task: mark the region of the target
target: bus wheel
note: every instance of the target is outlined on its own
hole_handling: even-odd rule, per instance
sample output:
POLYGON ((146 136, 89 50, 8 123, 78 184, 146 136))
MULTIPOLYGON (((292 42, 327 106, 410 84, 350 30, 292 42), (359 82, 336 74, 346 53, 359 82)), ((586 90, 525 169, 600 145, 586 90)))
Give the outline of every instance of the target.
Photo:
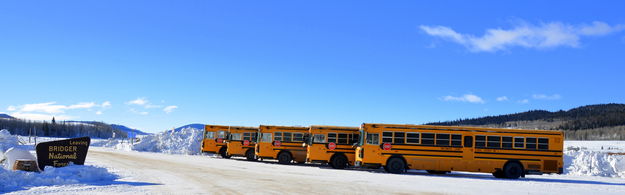
POLYGON ((281 152, 278 156, 278 160, 280 164, 290 164, 292 160, 292 157, 290 153, 286 152, 281 152))
POLYGON ((347 158, 343 155, 335 155, 331 160, 330 164, 332 168, 339 169, 343 169, 347 167, 347 158))
POLYGON ((246 153, 246 159, 249 161, 255 161, 257 160, 255 155, 254 151, 250 149, 250 151, 249 149, 246 153))
POLYGON ((523 173, 523 167, 517 162, 509 162, 504 166, 503 171, 503 175, 505 178, 514 179, 518 179, 523 173))
POLYGON ((219 152, 222 158, 228 159, 232 156, 227 155, 227 148, 223 147, 222 147, 219 152))
POLYGON ((388 160, 386 165, 385 168, 387 172, 395 174, 400 174, 404 172, 405 172, 406 165, 402 159, 396 157, 388 160))

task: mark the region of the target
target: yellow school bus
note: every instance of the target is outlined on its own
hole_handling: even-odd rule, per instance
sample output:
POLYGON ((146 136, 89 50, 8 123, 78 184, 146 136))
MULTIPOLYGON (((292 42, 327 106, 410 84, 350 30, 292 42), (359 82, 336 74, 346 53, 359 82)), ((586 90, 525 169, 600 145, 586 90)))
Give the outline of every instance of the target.
POLYGON ((452 171, 484 172, 491 173, 498 178, 510 178, 515 179, 528 174, 555 173, 563 173, 563 135, 562 131, 544 130, 529 130, 442 126, 415 125, 375 124, 363 124, 360 129, 361 135, 359 146, 356 150, 356 164, 365 167, 378 167, 383 166, 388 173, 401 173, 409 169, 427 170, 429 173, 442 174, 452 171))
POLYGON ((338 169, 342 169, 348 166, 353 166, 355 161, 355 149, 354 144, 358 143, 359 135, 359 128, 357 127, 318 126, 311 126, 307 135, 306 134, 307 150, 307 162, 320 163, 328 163, 333 168, 338 169))
POLYGON ((205 125, 205 129, 202 143, 201 150, 203 152, 213 153, 217 153, 221 155, 221 156, 225 158, 230 158, 227 154, 227 149, 226 142, 228 135, 229 126, 215 125, 205 125))
POLYGON ((229 129, 229 138, 227 142, 227 156, 237 156, 246 157, 246 159, 251 161, 256 160, 255 151, 255 147, 257 139, 258 127, 241 127, 231 126, 229 129))
POLYGON ((279 163, 284 164, 289 164, 293 161, 300 163, 305 163, 306 157, 306 149, 304 145, 304 135, 309 131, 308 127, 271 126, 267 126, 261 125, 259 128, 259 134, 255 152, 256 156, 262 160, 265 159, 278 159, 279 163))

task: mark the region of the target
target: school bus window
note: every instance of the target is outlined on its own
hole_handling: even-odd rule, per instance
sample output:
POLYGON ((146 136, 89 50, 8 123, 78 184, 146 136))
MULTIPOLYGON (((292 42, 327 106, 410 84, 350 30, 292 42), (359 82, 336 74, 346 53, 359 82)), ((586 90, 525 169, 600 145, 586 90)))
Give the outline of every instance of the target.
POLYGON ((380 144, 379 142, 379 138, 380 140, 379 134, 377 134, 367 133, 366 136, 366 143, 369 144, 374 145, 378 145, 380 144))
POLYGON ((328 142, 331 143, 337 143, 337 134, 335 133, 328 133, 328 142))
POLYGON ((506 149, 510 149, 514 146, 511 145, 513 144, 512 141, 512 137, 511 137, 506 136, 502 137, 502 148, 506 149))
POLYGON ((420 138, 419 133, 413 132, 408 132, 406 135, 406 143, 411 144, 418 144, 420 143, 420 139, 418 138, 420 138))
POLYGON ((422 138, 421 143, 421 144, 426 145, 434 145, 434 137, 435 137, 434 133, 421 133, 422 138))
POLYGON ((525 138, 523 137, 514 137, 514 148, 521 149, 525 148, 525 138))
POLYGON ((314 134, 313 139, 313 143, 326 143, 325 136, 324 134, 314 134))
POLYGON ((293 135, 293 141, 296 142, 302 142, 303 140, 303 134, 301 133, 295 133, 291 134, 293 135))
POLYGON ((548 150, 549 146, 548 148, 548 138, 538 138, 538 149, 541 150, 548 150))
POLYGON ((499 136, 487 136, 487 147, 490 148, 500 148, 501 146, 501 137, 499 136))
POLYGON ((348 134, 345 134, 341 133, 339 134, 338 135, 338 139, 337 144, 348 144, 348 134))
POLYGON ((256 141, 257 139, 258 133, 256 132, 252 133, 251 132, 251 137, 250 141, 256 141))
POLYGON ((283 141, 282 136, 283 135, 282 132, 274 132, 274 140, 277 141, 283 141))
POLYGON ((218 138, 226 138, 226 132, 224 131, 218 131, 218 138))
POLYGON ((436 145, 439 146, 449 146, 450 144, 450 134, 436 134, 436 145))
POLYGON ((282 138, 284 142, 291 142, 292 140, 292 133, 288 132, 283 132, 283 138, 282 138))
POLYGON ((261 142, 266 143, 271 143, 272 141, 272 134, 270 133, 262 133, 261 138, 261 142))
POLYGON ((473 137, 471 136, 465 136, 464 139, 464 147, 473 147, 473 137))
POLYGON ((482 148, 486 146, 486 136, 482 135, 476 135, 475 138, 475 147, 478 148, 482 148))
POLYGON ((359 135, 357 134, 350 134, 351 138, 350 136, 350 140, 349 144, 352 144, 359 143, 359 135))
POLYGON ((526 147, 527 149, 536 150, 537 143, 537 139, 534 137, 527 137, 526 140, 526 147))
POLYGON ((251 133, 243 133, 243 140, 251 140, 251 133))
POLYGON ((214 132, 206 132, 206 139, 214 139, 214 132))
POLYGON ((454 146, 462 146, 462 135, 460 134, 453 134, 452 137, 451 145, 454 146))
POLYGON ((242 137, 240 133, 234 133, 230 134, 231 136, 231 138, 229 139, 236 141, 241 141, 241 137, 242 137))
POLYGON ((405 133, 403 132, 394 132, 394 144, 404 144, 405 142, 405 133))
POLYGON ((383 132, 383 136, 382 141, 384 143, 392 143, 393 141, 393 132, 383 132))

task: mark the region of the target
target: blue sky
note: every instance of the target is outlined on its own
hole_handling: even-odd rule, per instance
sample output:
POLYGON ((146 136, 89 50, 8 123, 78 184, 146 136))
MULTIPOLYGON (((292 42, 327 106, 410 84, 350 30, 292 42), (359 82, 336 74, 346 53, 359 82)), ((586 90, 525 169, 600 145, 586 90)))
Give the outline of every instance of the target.
POLYGON ((326 1, 304 2, 282 1, 152 1, 74 1, 48 2, 5 1, 0 4, 0 76, 2 83, 0 112, 31 119, 93 120, 126 125, 151 132, 156 132, 191 123, 201 123, 255 126, 261 124, 290 125, 310 125, 314 124, 356 126, 364 122, 399 123, 413 124, 519 112, 534 109, 558 110, 599 103, 625 103, 625 18, 623 1, 515 1, 447 1, 425 2, 401 1, 326 1))

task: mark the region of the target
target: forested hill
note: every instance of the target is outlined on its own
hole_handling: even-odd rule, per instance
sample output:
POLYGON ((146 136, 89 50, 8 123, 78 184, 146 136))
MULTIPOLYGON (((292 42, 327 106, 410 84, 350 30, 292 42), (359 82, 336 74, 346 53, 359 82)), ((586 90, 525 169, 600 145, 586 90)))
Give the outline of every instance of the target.
POLYGON ((428 125, 468 126, 500 127, 509 128, 537 129, 564 130, 568 139, 591 140, 605 140, 612 139, 625 140, 625 104, 598 104, 596 105, 589 105, 571 109, 566 111, 562 110, 554 112, 543 110, 535 110, 519 113, 468 119, 462 119, 445 122, 428 123, 428 125))
POLYGON ((101 122, 83 121, 55 121, 54 118, 51 122, 45 121, 35 121, 19 119, 6 115, 7 117, 0 118, 0 129, 7 129, 12 134, 28 136, 29 134, 33 135, 49 137, 79 137, 86 136, 94 138, 110 138, 114 136, 117 137, 127 137, 127 132, 112 125, 101 122))

